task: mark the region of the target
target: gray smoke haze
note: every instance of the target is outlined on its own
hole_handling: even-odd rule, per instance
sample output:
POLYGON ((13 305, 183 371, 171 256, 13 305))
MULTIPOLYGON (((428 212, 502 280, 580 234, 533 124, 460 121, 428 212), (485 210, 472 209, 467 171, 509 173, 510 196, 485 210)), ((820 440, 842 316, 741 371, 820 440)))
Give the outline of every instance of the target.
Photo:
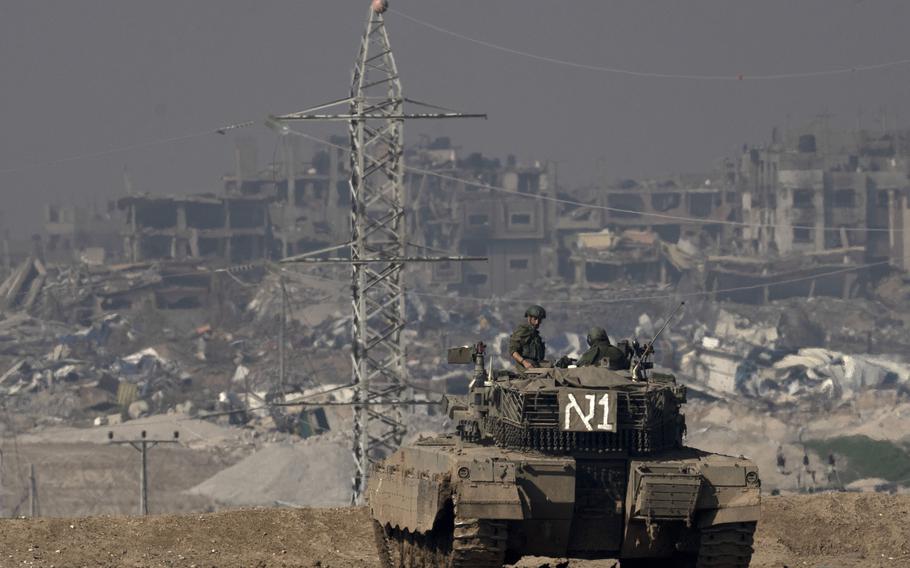
MULTIPOLYGON (((223 0, 91 1, 5 0, 0 6, 0 171, 191 133, 245 120, 257 120, 255 128, 43 167, 0 173, 5 224, 20 234, 37 230, 42 205, 49 201, 89 204, 123 193, 123 167, 129 170, 135 190, 157 193, 217 192, 220 176, 230 170, 235 136, 251 133, 259 139, 260 166, 269 161, 277 138, 261 124, 268 113, 290 112, 345 95, 368 3, 362 0, 253 1, 223 0)), ((639 78, 581 70, 509 55, 432 31, 391 13, 386 18, 408 96, 464 110, 488 112, 489 120, 411 124, 406 131, 411 143, 421 134, 448 135, 465 150, 559 161, 560 180, 569 186, 609 178, 709 168, 716 158, 733 153, 741 143, 767 141, 771 127, 801 124, 824 111, 833 114, 832 125, 878 127, 883 116, 891 127, 906 118, 910 96, 910 65, 836 76, 772 81, 697 81, 639 78)), ((910 58, 910 4, 904 0, 639 1, 463 0, 459 1, 393 0, 391 8, 476 38, 543 55, 590 64, 668 73, 750 75, 831 69, 910 58)), ((343 125, 311 129, 316 135, 343 134, 343 125)))

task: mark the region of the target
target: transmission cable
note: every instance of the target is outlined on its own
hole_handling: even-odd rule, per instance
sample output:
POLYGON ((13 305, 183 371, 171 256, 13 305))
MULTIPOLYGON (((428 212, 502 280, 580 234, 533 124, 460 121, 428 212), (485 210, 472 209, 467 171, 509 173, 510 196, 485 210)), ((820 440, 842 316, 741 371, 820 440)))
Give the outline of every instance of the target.
POLYGON ((171 143, 218 134, 225 135, 228 131, 253 126, 256 121, 247 121, 238 123, 226 125, 216 128, 184 135, 161 139, 94 152, 70 156, 47 162, 39 162, 6 169, 0 169, 0 174, 14 173, 39 168, 52 167, 71 162, 100 157, 171 143))
POLYGON ((743 74, 689 74, 652 72, 588 64, 527 52, 465 35, 417 18, 394 9, 388 10, 405 19, 438 32, 492 49, 511 54, 549 63, 593 71, 645 78, 703 81, 784 80, 838 75, 882 69, 910 64, 910 59, 903 59, 871 64, 848 66, 837 69, 832 69, 785 73, 747 75, 743 74))

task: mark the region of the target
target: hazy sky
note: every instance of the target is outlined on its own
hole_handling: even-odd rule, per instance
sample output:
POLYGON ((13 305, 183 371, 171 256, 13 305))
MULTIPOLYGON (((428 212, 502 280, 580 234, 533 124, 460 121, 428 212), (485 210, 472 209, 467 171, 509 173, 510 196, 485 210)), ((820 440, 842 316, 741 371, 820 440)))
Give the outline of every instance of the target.
MULTIPOLYGON (((293 111, 345 95, 368 4, 362 0, 241 1, 237 0, 69 0, 4 0, 0 5, 0 175, 5 222, 19 234, 36 229, 44 202, 92 203, 123 192, 123 169, 128 167, 136 190, 162 194, 220 190, 219 177, 230 169, 235 134, 210 136, 22 171, 23 166, 194 133, 245 120, 257 120, 257 126, 241 132, 259 137, 261 166, 272 157, 276 136, 260 124, 267 114, 293 111)), ((405 132, 412 143, 418 134, 449 135, 467 151, 559 161, 560 178, 568 184, 592 182, 602 170, 608 178, 704 169, 742 144, 767 141, 772 125, 799 124, 824 111, 834 113, 833 124, 874 127, 884 112, 890 125, 910 117, 910 65, 836 76, 768 81, 715 81, 642 78, 585 70, 522 58, 444 35, 390 13, 387 20, 407 96, 465 110, 487 112, 490 120, 410 124, 405 132)), ((833 69, 910 58, 910 3, 905 0, 631 0, 627 1, 477 0, 391 0, 393 9, 469 36, 550 57, 594 65, 679 74, 745 76, 833 69)), ((315 134, 343 133, 343 126, 313 128, 315 134)))

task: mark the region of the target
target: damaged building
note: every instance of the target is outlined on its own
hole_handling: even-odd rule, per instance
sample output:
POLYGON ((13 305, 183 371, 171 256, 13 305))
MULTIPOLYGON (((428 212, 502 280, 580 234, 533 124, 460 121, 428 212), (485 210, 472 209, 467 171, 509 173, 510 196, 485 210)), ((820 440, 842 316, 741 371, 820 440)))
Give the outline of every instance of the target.
POLYGON ((119 251, 120 234, 122 219, 112 202, 104 211, 93 205, 89 208, 74 206, 46 205, 44 212, 44 237, 41 243, 41 253, 46 262, 69 262, 77 260, 91 264, 99 264, 120 258, 119 251))
MULTIPOLYGON (((891 269, 907 270, 910 260, 910 196, 908 135, 907 131, 823 133, 810 130, 784 134, 774 131, 769 144, 747 148, 707 172, 619 182, 567 192, 559 189, 554 164, 493 159, 478 153, 464 155, 448 138, 424 139, 405 152, 406 230, 412 252, 487 257, 487 262, 439 263, 411 268, 411 283, 479 297, 501 297, 526 284, 555 278, 582 289, 626 285, 638 288, 675 286, 685 277, 689 288, 713 293, 716 299, 752 303, 820 295, 848 298, 891 269), (873 271, 850 269, 874 263, 873 271), (774 285, 792 279, 793 285, 774 285)), ((234 172, 223 177, 223 195, 176 196, 131 195, 117 200, 113 213, 87 215, 74 208, 48 208, 43 262, 75 257, 121 259, 131 262, 203 260, 228 264, 286 257, 341 245, 350 239, 350 166, 345 151, 336 146, 305 153, 297 137, 282 137, 272 163, 260 169, 255 145, 245 138, 238 141, 234 172), (111 247, 111 225, 119 223, 123 247, 111 247)))
POLYGON ((137 195, 121 198, 117 203, 119 209, 125 212, 126 223, 122 233, 125 256, 131 262, 154 260, 218 259, 233 263, 238 263, 267 258, 272 244, 272 226, 269 213, 269 199, 258 195, 239 195, 217 196, 200 195, 188 196, 163 196, 137 195))
MULTIPOLYGON (((346 152, 335 148, 315 151, 310 157, 305 157, 298 137, 283 137, 281 146, 282 152, 281 159, 268 165, 264 170, 258 167, 256 147, 243 138, 235 151, 235 173, 222 177, 226 196, 250 198, 257 197, 267 201, 272 234, 271 253, 272 258, 280 258, 308 252, 347 242, 350 238, 350 170, 346 152)), ((332 138, 333 143, 342 145, 347 143, 346 139, 332 138)))
MULTIPOLYGON (((862 280, 885 272, 884 267, 872 271, 831 273, 846 267, 888 262, 894 267, 905 269, 902 251, 906 238, 902 225, 901 198, 909 192, 907 132, 873 134, 865 131, 836 134, 825 133, 825 150, 820 150, 816 133, 793 134, 787 141, 775 131, 768 147, 744 148, 738 173, 737 186, 742 196, 741 218, 745 224, 734 232, 734 242, 739 255, 709 259, 707 274, 708 287, 721 289, 759 285, 772 280, 802 279, 798 284, 775 289, 760 286, 757 296, 762 301, 790 296, 811 296, 818 294, 848 298, 855 294, 862 280), (823 278, 811 279, 812 274, 830 274, 823 278)), ((756 301, 755 292, 728 297, 737 301, 756 301)))
POLYGON ((770 145, 744 149, 738 160, 725 160, 711 173, 646 180, 625 180, 585 196, 592 207, 562 206, 557 224, 560 275, 584 287, 606 285, 612 282, 665 285, 678 282, 684 273, 693 274, 701 289, 713 293, 715 299, 759 304, 790 297, 830 296, 848 298, 855 296, 866 282, 887 273, 887 265, 906 271, 910 247, 905 229, 910 213, 907 132, 850 132, 838 137, 828 133, 824 152, 818 148, 816 134, 793 134, 786 140, 775 129, 770 145), (868 264, 877 265, 870 271, 849 270, 868 264))
POLYGON ((453 262, 434 264, 430 282, 474 296, 501 296, 528 282, 553 275, 556 259, 553 238, 556 216, 555 203, 539 197, 554 197, 556 188, 555 169, 552 164, 521 164, 511 155, 505 163, 474 153, 461 160, 448 138, 440 138, 419 147, 407 156, 409 166, 413 167, 406 176, 408 202, 413 204, 414 212, 410 221, 409 232, 419 245, 433 249, 489 258, 487 262, 457 263, 453 262), (422 171, 429 171, 446 177, 442 178, 422 171))
POLYGON ((689 258, 710 251, 719 252, 729 233, 728 226, 723 223, 735 216, 738 197, 731 189, 729 180, 718 174, 694 174, 651 180, 625 180, 592 196, 593 208, 578 207, 564 211, 557 224, 560 250, 560 274, 582 286, 597 285, 620 280, 635 283, 648 282, 664 284, 678 279, 681 271, 694 268, 689 258))

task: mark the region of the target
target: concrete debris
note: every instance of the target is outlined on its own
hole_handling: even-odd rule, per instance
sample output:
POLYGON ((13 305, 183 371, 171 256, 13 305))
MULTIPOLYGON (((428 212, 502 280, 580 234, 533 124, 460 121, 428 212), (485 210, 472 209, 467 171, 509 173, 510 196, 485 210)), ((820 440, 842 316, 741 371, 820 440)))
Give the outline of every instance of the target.
POLYGON ((143 400, 132 402, 129 406, 127 413, 130 418, 134 420, 148 415, 149 411, 149 403, 143 400))
MULTIPOLYGON (((692 328, 697 343, 683 347, 676 355, 679 371, 690 380, 690 387, 718 397, 752 400, 765 405, 778 406, 830 408, 852 400, 861 392, 876 389, 910 390, 910 362, 871 355, 858 355, 820 347, 794 347, 798 345, 819 345, 826 340, 817 323, 798 310, 784 310, 775 323, 751 320, 743 315, 720 309, 709 319, 710 325, 698 320, 675 328, 677 332, 692 328)), ((670 333, 670 339, 675 342, 685 337, 670 333)))

